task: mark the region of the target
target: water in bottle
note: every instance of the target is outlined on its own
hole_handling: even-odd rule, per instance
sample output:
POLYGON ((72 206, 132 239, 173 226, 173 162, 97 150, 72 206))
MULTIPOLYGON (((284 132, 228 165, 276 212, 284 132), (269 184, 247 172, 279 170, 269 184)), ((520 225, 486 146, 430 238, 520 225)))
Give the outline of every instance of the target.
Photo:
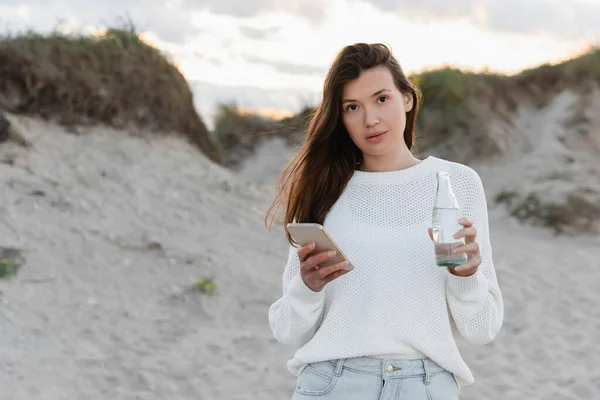
POLYGON ((464 227, 458 223, 459 217, 459 205, 451 186, 448 172, 437 172, 437 190, 433 213, 432 226, 436 263, 439 267, 452 267, 461 265, 467 262, 467 254, 454 254, 453 250, 465 244, 464 238, 456 239, 452 236, 464 227))

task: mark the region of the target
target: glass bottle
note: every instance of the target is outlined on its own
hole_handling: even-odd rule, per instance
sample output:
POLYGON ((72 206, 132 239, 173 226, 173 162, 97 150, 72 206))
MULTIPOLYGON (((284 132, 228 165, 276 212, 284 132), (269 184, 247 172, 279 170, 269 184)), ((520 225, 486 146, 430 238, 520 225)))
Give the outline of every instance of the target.
POLYGON ((452 236, 464 227, 459 224, 459 205, 451 186, 449 174, 446 172, 437 172, 437 191, 434 205, 432 221, 432 230, 436 263, 439 267, 453 267, 461 265, 467 262, 467 256, 465 253, 461 254, 454 254, 453 250, 465 244, 464 238, 456 239, 452 236))

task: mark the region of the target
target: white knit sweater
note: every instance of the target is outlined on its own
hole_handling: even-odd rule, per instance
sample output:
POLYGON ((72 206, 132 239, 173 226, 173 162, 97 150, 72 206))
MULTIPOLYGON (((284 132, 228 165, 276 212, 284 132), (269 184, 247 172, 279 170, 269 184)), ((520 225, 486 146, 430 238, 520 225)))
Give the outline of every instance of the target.
POLYGON ((324 226, 356 268, 328 284, 321 292, 314 292, 305 285, 299 273, 298 249, 290 245, 289 257, 283 276, 283 295, 269 308, 269 321, 274 336, 279 342, 299 346, 294 356, 288 363, 289 370, 296 376, 304 364, 326 360, 364 356, 393 359, 414 359, 426 356, 454 374, 462 386, 474 382, 471 371, 461 357, 455 340, 461 337, 472 344, 485 344, 493 340, 503 323, 503 302, 493 263, 489 234, 487 203, 479 174, 469 167, 430 156, 413 167, 393 172, 355 172, 344 191, 326 217, 324 226), (483 261, 476 273, 469 277, 454 276, 445 268, 436 266, 432 241, 428 236, 437 185, 436 171, 447 171, 460 206, 460 215, 473 220, 483 261))

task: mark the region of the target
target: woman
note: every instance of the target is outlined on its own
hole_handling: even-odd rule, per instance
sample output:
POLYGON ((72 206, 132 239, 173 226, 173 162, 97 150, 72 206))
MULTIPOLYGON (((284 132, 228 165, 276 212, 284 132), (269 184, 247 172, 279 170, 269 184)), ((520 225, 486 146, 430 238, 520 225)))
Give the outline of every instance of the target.
POLYGON ((297 249, 288 233, 290 251, 283 278, 283 295, 269 309, 269 322, 275 338, 281 343, 297 345, 298 349, 287 366, 298 379, 293 399, 361 399, 457 399, 461 387, 475 380, 456 347, 456 339, 461 338, 473 344, 484 344, 493 340, 503 322, 503 304, 495 273, 489 236, 487 206, 482 183, 477 173, 469 167, 431 156, 420 161, 411 152, 415 139, 414 127, 419 107, 419 96, 387 46, 360 43, 343 48, 333 61, 324 83, 323 98, 309 125, 304 145, 282 174, 278 195, 266 217, 282 204, 285 208, 285 222, 322 223, 352 263, 318 267, 332 255, 325 253, 315 254, 310 244, 297 249), (437 171, 448 171, 460 207, 462 228, 455 236, 466 241, 456 252, 468 254, 468 262, 461 267, 436 267, 430 226, 437 184, 437 171))

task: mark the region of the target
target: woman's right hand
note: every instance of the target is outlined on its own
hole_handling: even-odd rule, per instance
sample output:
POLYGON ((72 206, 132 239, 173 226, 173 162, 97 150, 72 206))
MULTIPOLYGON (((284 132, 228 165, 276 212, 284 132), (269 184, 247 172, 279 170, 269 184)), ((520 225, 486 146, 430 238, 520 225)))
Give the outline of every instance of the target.
POLYGON ((298 256, 301 263, 300 268, 300 273, 305 285, 315 292, 320 292, 326 284, 339 277, 351 271, 354 267, 345 261, 334 264, 324 267, 318 265, 336 255, 335 251, 326 251, 311 255, 315 247, 314 242, 301 247, 298 251, 298 256))

